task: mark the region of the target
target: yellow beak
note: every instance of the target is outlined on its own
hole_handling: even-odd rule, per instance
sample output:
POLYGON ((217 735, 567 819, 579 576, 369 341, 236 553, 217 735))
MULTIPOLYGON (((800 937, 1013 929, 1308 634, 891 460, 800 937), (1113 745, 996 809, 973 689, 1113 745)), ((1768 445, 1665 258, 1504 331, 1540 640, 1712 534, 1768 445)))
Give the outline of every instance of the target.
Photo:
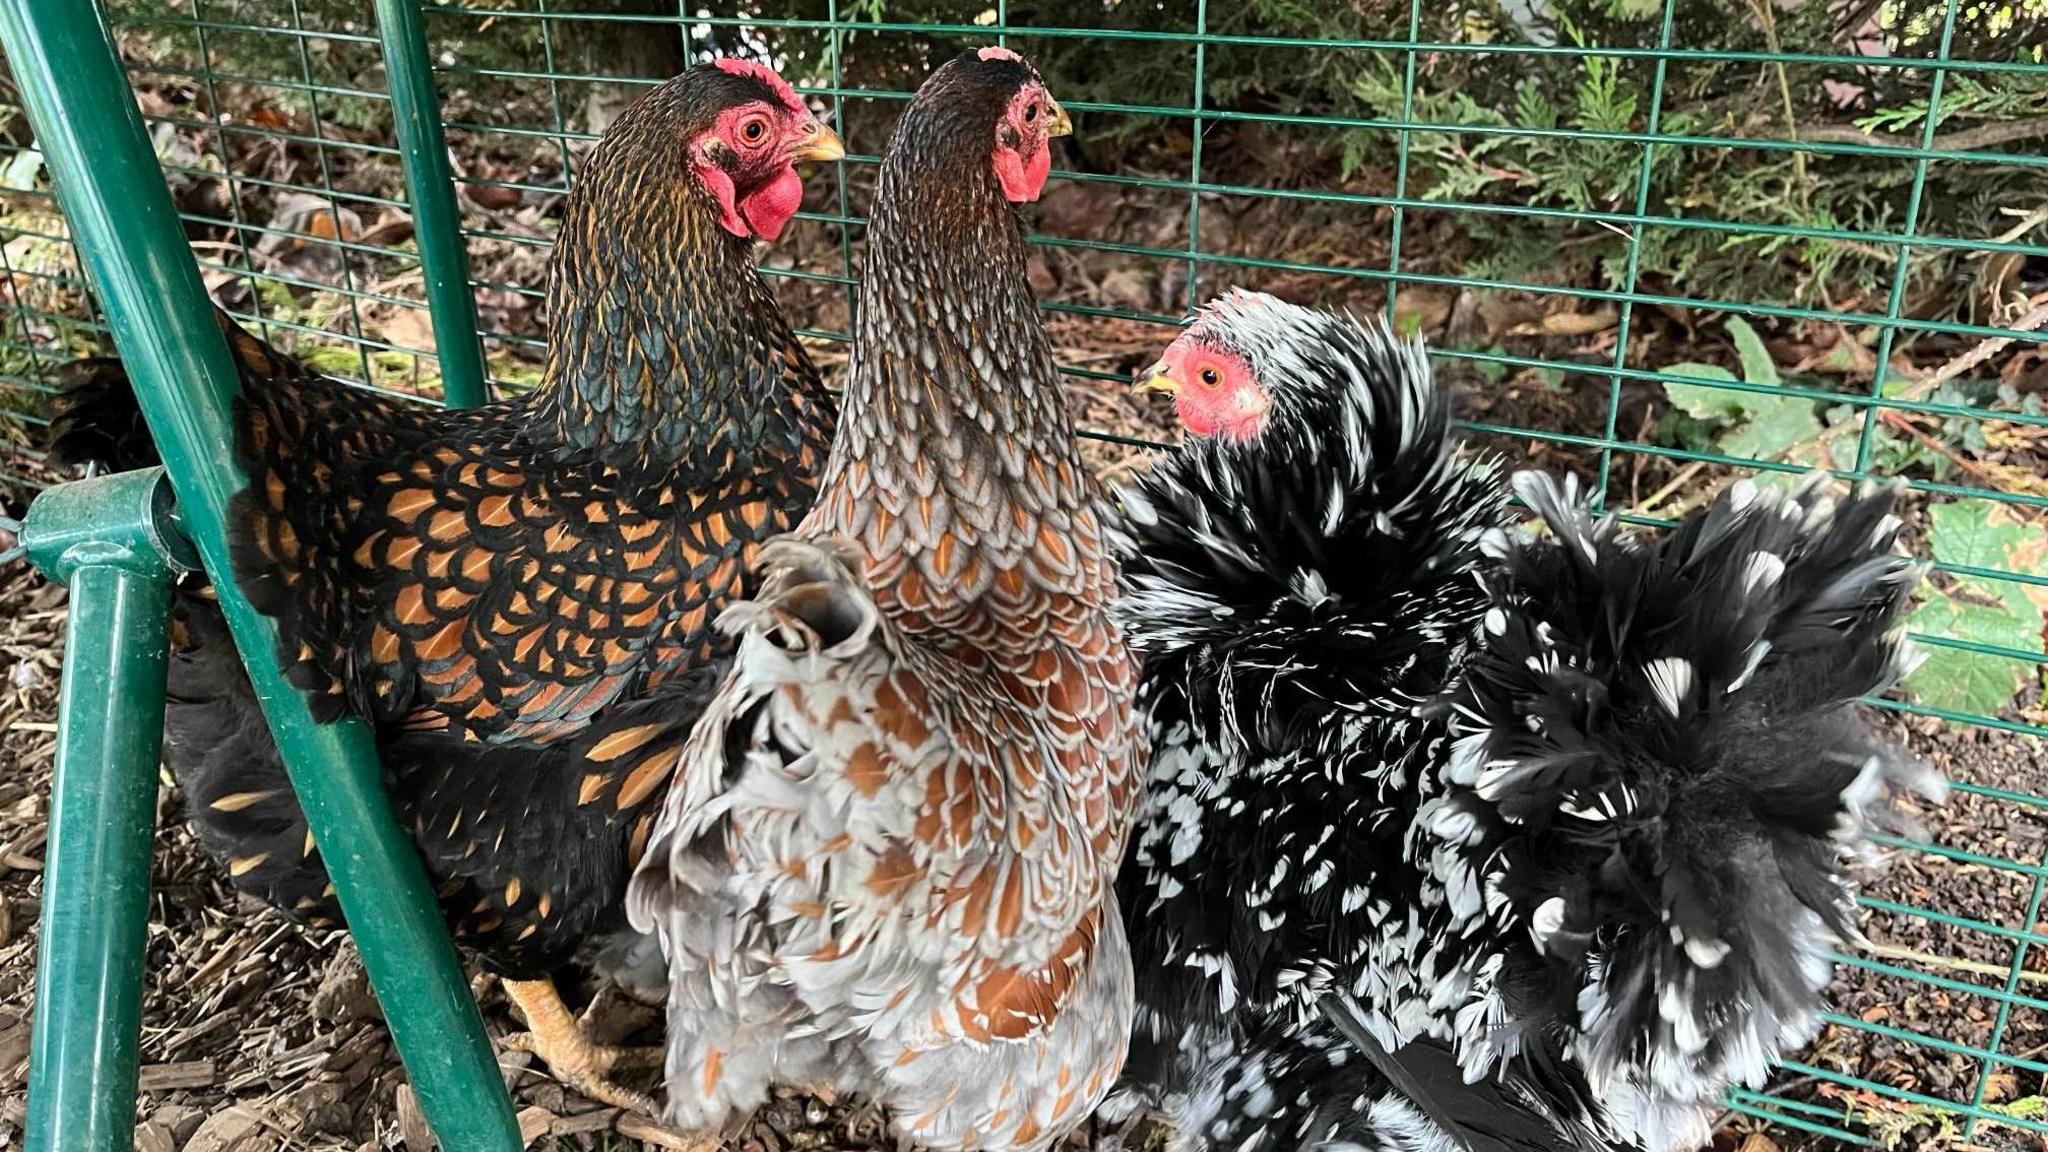
POLYGON ((1135 382, 1135 387, 1142 390, 1166 393, 1172 395, 1177 394, 1181 387, 1179 383, 1162 374, 1152 374, 1135 382))
POLYGON ((818 123, 810 134, 793 152, 794 160, 808 162, 831 162, 843 159, 846 153, 843 143, 835 131, 824 123, 818 123))
POLYGON ((1071 135, 1073 130, 1070 116, 1064 108, 1048 96, 1048 101, 1051 106, 1047 134, 1049 138, 1053 138, 1071 135))

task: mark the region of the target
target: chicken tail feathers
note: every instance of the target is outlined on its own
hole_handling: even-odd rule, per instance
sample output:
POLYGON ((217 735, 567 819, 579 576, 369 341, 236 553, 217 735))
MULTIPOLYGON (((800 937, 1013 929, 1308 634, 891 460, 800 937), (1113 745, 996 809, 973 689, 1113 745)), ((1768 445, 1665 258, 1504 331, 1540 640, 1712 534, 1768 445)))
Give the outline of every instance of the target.
POLYGON ((261 898, 300 922, 337 922, 340 913, 285 767, 218 606, 204 594, 188 593, 179 595, 162 755, 184 794, 186 814, 208 854, 225 869, 235 888, 261 898))
POLYGON ((650 842, 630 881, 625 901, 629 922, 639 932, 663 934, 663 948, 673 956, 676 942, 665 936, 679 911, 711 896, 725 870, 726 815, 734 789, 776 787, 781 773, 769 769, 809 755, 817 735, 804 691, 830 680, 844 686, 883 662, 872 659, 878 641, 894 634, 859 573, 861 561, 843 542, 785 535, 762 545, 755 564, 762 582, 755 598, 733 602, 718 616, 718 628, 739 640, 730 671, 706 707, 682 753, 677 778, 654 825, 650 842), (864 669, 839 668, 837 677, 824 677, 822 664, 844 665, 863 660, 864 669))
MULTIPOLYGON (((56 370, 58 393, 48 449, 51 462, 60 467, 94 467, 101 472, 117 472, 153 466, 161 462, 124 363, 116 356, 95 356, 66 363, 56 370)), ((227 312, 214 309, 243 384, 274 379, 289 362, 267 344, 241 327, 227 312)))
POLYGON ((1431 865, 1448 893, 1464 1001, 1457 1025, 1468 1074, 1516 1051, 1528 1034, 1560 1034, 1618 1126, 1654 1150, 1703 1136, 1704 1111, 1730 1082, 1757 1083, 1776 1054, 1814 1035, 1833 944, 1858 939, 1847 863, 1892 799, 1909 792, 1939 800, 1941 781, 1866 730, 1850 704, 1895 682, 1913 660, 1898 623, 1920 569, 1894 550, 1901 524, 1890 512, 1895 489, 1869 486, 1837 499, 1819 475, 1788 490, 1741 480, 1660 540, 1627 535, 1583 509, 1575 484, 1524 472, 1514 487, 1550 528, 1549 538, 1490 542, 1498 554, 1480 650, 1450 705, 1453 746, 1443 794, 1420 817, 1431 865))
POLYGON ((1561 1061, 1528 1059, 1468 1082, 1449 1043, 1421 1034, 1393 1051, 1380 1043, 1358 1005, 1346 997, 1330 996, 1319 1002, 1326 1022, 1387 1079, 1395 1093, 1434 1123, 1460 1152, 1529 1152, 1606 1147, 1596 1132, 1574 1121, 1594 1111, 1583 1078, 1561 1061), (1576 1106, 1568 1116, 1553 1105, 1576 1106))
POLYGON ((811 541, 784 535, 762 546, 755 567, 764 576, 760 595, 750 600, 735 602, 719 616, 719 629, 737 637, 754 631, 768 635, 777 646, 789 651, 810 650, 829 657, 833 652, 861 648, 886 623, 859 571, 862 562, 858 550, 840 540, 811 541))
POLYGON ((48 446, 48 461, 59 468, 89 467, 101 472, 118 472, 153 466, 161 462, 123 363, 117 357, 99 356, 68 362, 54 371, 59 389, 48 446))

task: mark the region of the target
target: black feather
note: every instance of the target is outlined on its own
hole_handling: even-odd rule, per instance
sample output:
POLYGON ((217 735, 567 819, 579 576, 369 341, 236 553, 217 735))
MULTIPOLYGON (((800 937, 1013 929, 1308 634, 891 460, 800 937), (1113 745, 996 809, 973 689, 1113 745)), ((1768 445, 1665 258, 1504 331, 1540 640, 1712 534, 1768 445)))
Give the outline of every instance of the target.
POLYGON ((1886 686, 1905 659, 1897 624, 1916 569, 1895 554, 1888 490, 1829 498, 1815 480, 1789 492, 1743 481, 1664 537, 1626 535, 1585 511, 1575 488, 1528 474, 1515 486, 1550 534, 1519 540, 1502 531, 1502 484, 1450 451, 1447 414, 1421 355, 1373 326, 1240 294, 1211 307, 1184 336, 1242 355, 1273 402, 1268 426, 1250 442, 1195 441, 1173 455, 1128 499, 1138 543, 1123 618, 1148 658, 1141 696, 1156 752, 1131 856, 1118 880, 1137 968, 1139 1008, 1127 1088, 1186 1119, 1196 1147, 1309 1148, 1334 1138, 1373 1147, 1407 1147, 1418 1129, 1475 1150, 1561 1147, 1671 1149, 1696 1145, 1728 1086, 1759 1081, 1772 1058, 1815 1032, 1830 947, 1855 935, 1845 862, 1888 793, 1939 788, 1868 733, 1849 702, 1886 686), (1301 1053, 1328 1050, 1331 1005, 1362 1062, 1339 1075, 1301 1053), (1231 1090, 1231 1077, 1307 1076, 1298 1093, 1231 1090))
POLYGON ((1575 1114, 1585 1115, 1587 1103, 1584 1082, 1569 1069, 1553 1063, 1542 1069, 1546 1082, 1521 1077, 1522 1061, 1468 1083, 1449 1044, 1436 1038, 1421 1035, 1401 1045, 1398 1056, 1379 1042, 1348 999, 1331 995, 1319 1003, 1329 1022, 1387 1080, 1391 1090, 1429 1117, 1449 1140, 1467 1152, 1551 1152, 1564 1148, 1602 1148, 1599 1136, 1582 1128, 1568 1132, 1568 1121, 1553 1117, 1552 1101, 1569 1102, 1575 1114))

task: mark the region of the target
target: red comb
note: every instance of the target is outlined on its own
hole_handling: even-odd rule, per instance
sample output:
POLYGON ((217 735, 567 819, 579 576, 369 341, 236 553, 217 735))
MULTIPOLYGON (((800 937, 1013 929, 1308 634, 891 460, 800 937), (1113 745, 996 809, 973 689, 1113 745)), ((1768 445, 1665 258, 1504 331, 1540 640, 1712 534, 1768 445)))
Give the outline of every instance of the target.
POLYGON ((977 52, 978 59, 983 61, 1004 60, 1023 63, 1023 58, 1016 51, 1000 46, 989 46, 981 49, 977 52))
POLYGON ((733 57, 714 60, 715 67, 730 74, 748 76, 757 79, 769 87, 790 111, 807 114, 808 109, 796 91, 772 68, 760 62, 733 57))

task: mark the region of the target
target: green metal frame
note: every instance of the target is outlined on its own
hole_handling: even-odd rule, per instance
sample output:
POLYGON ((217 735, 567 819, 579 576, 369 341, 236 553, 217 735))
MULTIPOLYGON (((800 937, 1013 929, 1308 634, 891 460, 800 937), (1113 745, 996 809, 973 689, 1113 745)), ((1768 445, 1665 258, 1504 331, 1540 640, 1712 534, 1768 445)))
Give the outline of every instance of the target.
MULTIPOLYGON (((253 610, 232 579, 223 522, 228 497, 247 483, 233 462, 229 405, 238 380, 105 27, 93 6, 62 0, 8 0, 0 5, 0 32, 63 204, 189 528, 280 748, 422 1107, 446 1147, 457 1152, 517 1150, 522 1141, 488 1040, 417 854, 388 809, 370 730, 357 719, 319 726, 275 662, 275 624, 253 610)), ((131 543, 138 532, 163 542, 172 536, 155 505, 120 516, 68 485, 39 497, 23 529, 23 546, 55 578, 69 578, 78 594, 66 664, 53 876, 39 967, 38 1025, 31 1074, 29 1144, 37 1152, 126 1149, 132 1137, 135 1027, 157 734, 161 729, 169 566, 131 543), (89 898, 96 881, 112 877, 115 899, 89 898), (97 814, 111 821, 96 834, 84 820, 97 814), (100 676, 123 694, 100 695, 100 676)))
POLYGON ((72 483, 45 493, 21 528, 22 548, 46 577, 69 585, 70 602, 38 957, 31 1068, 30 1152, 124 1149, 132 1142, 138 1065, 137 1050, 160 741, 165 703, 171 592, 176 573, 197 568, 198 558, 171 524, 172 494, 162 468, 72 483))
MULTIPOLYGON (((1797 471, 1798 465, 1633 441, 1619 425, 1623 387, 1677 383, 1845 406, 1862 417, 1853 473, 1873 475, 1872 436, 1884 411, 2042 429, 2048 415, 1884 395, 1881 371, 1866 390, 1846 392, 1694 377, 1629 362, 1627 336, 1652 308, 1868 327, 1878 333, 1877 364, 1917 333, 2041 342, 2048 334, 1906 315, 1906 288, 1916 253, 2048 256, 2048 245, 2017 239, 1929 234, 1921 215, 1942 165, 1998 166, 2024 181, 2048 176, 2048 154, 2038 150, 1943 151, 1936 131, 1962 80, 2048 76, 2048 62, 1958 58, 1953 49, 1964 0, 1942 0, 1940 34, 1921 55, 1855 57, 1858 69, 1916 71, 1932 77, 1925 119, 1904 134, 1871 142, 1796 139, 1778 127, 1679 126, 1666 113, 1689 70, 1715 66, 1768 69, 1839 65, 1846 57, 1818 51, 1729 51, 1680 42, 1676 0, 1662 2, 1639 47, 1425 41, 1422 0, 1409 0, 1381 38, 1315 39, 1219 32, 1230 9, 1187 0, 1182 30, 1026 26, 999 0, 993 25, 867 21, 849 15, 867 6, 824 0, 825 19, 683 13, 668 18, 575 10, 578 0, 494 0, 489 4, 376 0, 378 28, 309 26, 292 0, 290 21, 266 23, 224 0, 182 0, 182 10, 128 17, 123 26, 196 44, 195 67, 137 62, 130 72, 186 77, 208 93, 204 114, 150 116, 150 121, 204 134, 220 151, 199 165, 174 159, 163 170, 194 179, 234 170, 226 140, 243 136, 316 151, 321 179, 313 189, 247 174, 230 179, 227 211, 184 214, 182 222, 312 246, 423 273, 446 402, 480 401, 489 361, 468 356, 479 345, 473 287, 541 300, 541 286, 477 281, 465 263, 468 252, 548 244, 547 236, 512 234, 461 194, 491 187, 538 198, 561 195, 575 175, 575 151, 596 138, 572 128, 566 110, 575 86, 637 79, 577 72, 555 45, 558 28, 622 21, 747 29, 819 46, 825 54, 802 91, 829 100, 842 130, 849 101, 907 101, 908 90, 861 88, 842 67, 841 48, 854 36, 996 38, 1028 52, 1045 41, 1082 39, 1189 46, 1193 87, 1186 102, 1064 101, 1076 114, 1167 119, 1188 127, 1193 144, 1184 173, 1058 172, 1054 178, 1153 197, 1187 218, 1186 238, 1151 245, 1043 235, 1034 240, 1052 250, 1118 253, 1143 268, 1185 267, 1193 304, 1199 272, 1214 282, 1285 272, 1385 287, 1389 315, 1410 288, 1521 292, 1613 306, 1622 338, 1594 364, 1458 346, 1432 349, 1439 359, 1494 370, 1554 371, 1599 394, 1599 415, 1581 427, 1545 430, 1468 420, 1466 430, 1580 448, 1597 460, 1597 497, 1606 501, 1615 465, 1631 454, 1750 471, 1797 471), (1681 150, 1891 159, 1905 175, 1910 209, 1888 224, 1860 229, 1688 215, 1652 202, 1652 165, 1681 150), (1846 313, 1779 300, 1715 299, 1645 286, 1640 248, 1646 237, 1685 230, 1789 242, 1855 243, 1895 258, 1867 307, 1846 313), (1477 53, 1502 60, 1607 58, 1639 66, 1640 118, 1619 130, 1434 122, 1416 96, 1430 58, 1477 53), (1410 171, 1423 134, 1492 139, 1596 140, 1634 148, 1631 194, 1598 212, 1433 196, 1410 171), (1597 224, 1629 238, 1627 258, 1596 288, 1416 271, 1418 222, 1449 217, 1597 224), (1210 86, 1242 49, 1383 53, 1406 80, 1398 115, 1355 117, 1218 108, 1210 86), (1203 152, 1203 130, 1228 123, 1302 132, 1365 129, 1384 134, 1395 163, 1390 192, 1234 185, 1203 152), (1392 242, 1385 264, 1359 268, 1222 250, 1204 242, 1200 220, 1218 201, 1259 198, 1389 216, 1392 242), (410 212, 419 242, 416 254, 342 236, 337 215, 331 237, 250 219, 236 198, 243 189, 314 191, 336 209, 410 212), (452 171, 444 138, 550 144, 561 153, 561 182, 452 171), (538 67, 488 67, 435 50, 484 25, 539 27, 538 67), (527 84, 547 96, 536 122, 518 122, 490 107, 448 118, 435 97, 489 80, 527 84), (311 110, 310 124, 279 128, 223 118, 215 84, 252 84, 311 110), (337 189, 327 162, 339 150, 406 169, 407 200, 337 189), (389 91, 320 77, 305 46, 324 42, 332 49, 382 53, 389 91), (220 46, 239 37, 270 37, 295 47, 296 76, 251 75, 228 66, 220 46), (330 134, 323 111, 344 100, 388 103, 394 138, 376 144, 330 134)), ((1802 1065, 1823 1081, 1954 1114, 1972 1134, 1980 1123, 2048 1135, 2048 1122, 2006 1113, 1986 1101, 1991 1072, 2004 1068, 2048 1075, 2048 1061, 2008 1051, 2015 1010, 2048 1011, 2021 975, 2048 936, 2033 929, 2048 888, 2048 864, 1901 839, 1896 846, 2015 878, 2012 920, 1995 924, 1933 908, 1866 899, 1873 913, 1936 923, 2010 948, 2001 976, 1984 985, 1868 955, 1842 954, 1835 961, 1985 1005, 1989 1034, 1967 1041, 1839 1016, 1830 1022, 1977 1062, 1950 1101, 1802 1065)), ((254 268, 242 258, 201 250, 202 269, 346 298, 344 342, 356 350, 365 383, 378 382, 371 359, 416 353, 365 328, 364 309, 421 306, 397 290, 364 285, 346 264, 338 286, 254 268)), ((797 219, 833 237, 836 260, 766 271, 767 276, 834 285, 857 305, 853 235, 866 224, 848 200, 846 174, 876 161, 856 153, 840 165, 836 202, 797 219)), ((1843 1108, 1744 1092, 1730 1099, 1733 1109, 1793 1129, 1860 1141, 1843 1108)), ((2048 497, 1966 481, 1921 479, 1908 486, 1931 497, 1998 501, 2032 514, 2048 509, 2048 497)), ((2048 726, 1884 698, 1874 706, 2020 735, 2048 736, 2048 726)), ((1046 302, 1051 314, 1156 323, 1162 340, 1178 317, 1078 298, 1046 302)), ((1921 634, 1919 642, 2039 667, 2048 652, 1921 634)), ((2048 587, 2048 573, 1941 563, 1937 571, 2033 589, 2048 587)), ((313 343, 336 339, 320 325, 264 316, 261 303, 244 319, 313 343)), ((18 326, 51 325, 68 336, 97 323, 16 303, 18 326)), ((2048 797, 1964 782, 1957 790, 2041 813, 2048 797)), ((1087 363, 1068 366, 1070 376, 1115 387, 1124 377, 1087 363)), ((19 281, 63 281, 63 274, 9 267, 0 248, 0 275, 19 281)), ((529 336, 484 330, 486 346, 537 345, 529 336)), ((7 381, 37 393, 51 390, 35 358, 26 378, 7 381)), ((844 340, 844 330, 805 330, 812 339, 844 340)), ((54 362, 70 354, 44 346, 31 351, 54 362)), ((1623 513, 1630 524, 1658 525, 1658 518, 1623 513)))
POLYGON ((479 328, 459 213, 452 194, 453 180, 420 10, 412 0, 376 0, 378 27, 390 83, 395 123, 420 248, 428 301, 441 365, 445 401, 451 406, 472 407, 488 400, 479 328))

